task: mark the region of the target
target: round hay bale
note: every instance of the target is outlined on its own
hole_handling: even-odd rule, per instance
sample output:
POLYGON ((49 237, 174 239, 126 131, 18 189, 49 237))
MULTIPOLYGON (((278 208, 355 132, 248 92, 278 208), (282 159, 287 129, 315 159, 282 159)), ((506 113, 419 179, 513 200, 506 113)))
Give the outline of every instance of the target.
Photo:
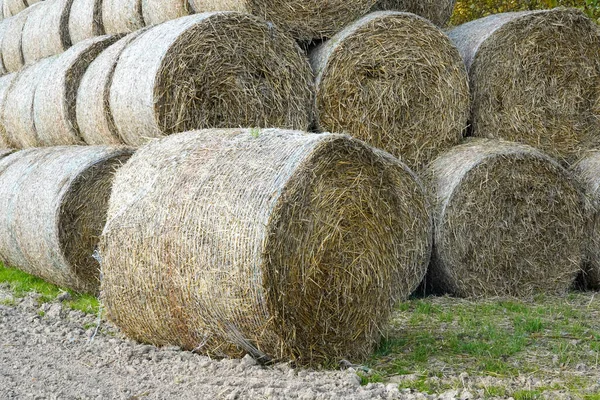
POLYGON ((1 42, 2 57, 5 67, 8 72, 17 72, 25 65, 22 49, 22 39, 23 29, 29 14, 39 7, 41 7, 41 3, 37 3, 32 6, 27 8, 14 17, 10 18, 1 42))
POLYGON ((45 146, 84 144, 78 128, 76 114, 76 101, 79 84, 89 64, 105 49, 116 41, 119 37, 106 35, 90 39, 80 42, 61 55, 44 70, 35 94, 33 112, 40 145, 45 146))
POLYGON ((7 17, 14 16, 18 15, 21 11, 25 10, 28 6, 25 0, 4 0, 5 8, 4 12, 6 16, 7 17))
POLYGON ((8 148, 12 146, 7 135, 3 117, 2 118, 6 104, 6 100, 9 88, 16 76, 16 74, 3 75, 5 76, 0 77, 0 148, 8 148))
POLYGON ((110 89, 115 68, 121 54, 127 45, 148 29, 144 28, 129 34, 107 48, 90 64, 82 78, 77 94, 76 105, 76 116, 80 134, 85 143, 92 145, 111 145, 122 144, 123 140, 119 136, 110 110, 109 99, 110 89))
POLYGON ((66 50, 71 46, 71 42, 69 34, 69 14, 73 0, 46 0, 38 7, 33 11, 29 15, 23 29, 22 40, 22 49, 25 64, 30 64, 47 57, 59 54, 66 50))
POLYGON ((142 0, 102 0, 102 19, 106 34, 114 34, 129 33, 135 31, 144 27, 145 25, 142 13, 142 0))
POLYGON ((145 342, 177 345, 208 354, 236 356, 245 351, 260 359, 291 359, 303 364, 343 358, 363 359, 379 341, 381 329, 397 299, 406 298, 418 285, 425 272, 430 253, 432 225, 421 184, 410 170, 391 156, 344 135, 326 134, 321 135, 279 130, 217 129, 184 133, 145 146, 117 173, 105 228, 99 245, 103 272, 102 297, 110 319, 132 337, 145 342), (128 252, 122 252, 122 243, 128 243, 128 252))
POLYGON ((424 173, 435 202, 434 206, 435 228, 433 261, 430 267, 430 283, 441 290, 465 297, 500 296, 529 296, 536 293, 565 294, 581 271, 584 236, 583 196, 569 173, 551 158, 531 147, 516 143, 485 139, 479 139, 456 147, 433 161, 424 173))
POLYGON ((36 94, 36 90, 43 77, 43 72, 55 61, 56 56, 42 60, 23 69, 16 76, 8 89, 2 119, 7 138, 12 147, 20 148, 36 147, 40 145, 34 118, 34 98, 36 94))
POLYGON ((189 4, 188 0, 142 0, 142 10, 144 21, 146 25, 153 25, 158 24, 185 16, 189 15, 192 11, 189 4))
POLYGON ((69 16, 69 34, 72 45, 84 40, 98 36, 104 35, 104 27, 102 21, 102 0, 75 0, 72 4, 69 16))
POLYGON ((442 27, 446 26, 453 13, 456 0, 379 0, 375 5, 372 10, 373 11, 392 10, 413 13, 421 16, 427 19, 436 25, 442 27))
POLYGON ((468 120, 470 107, 468 79, 462 60, 457 50, 443 32, 428 21, 414 14, 393 12, 376 12, 362 18, 314 50, 309 57, 316 75, 316 126, 320 131, 346 132, 398 157, 413 169, 419 170, 439 154, 460 142, 468 120))
POLYGON ((107 205, 115 170, 130 156, 130 151, 124 148, 106 147, 78 147, 77 146, 35 149, 19 152, 0 160, 0 202, 3 212, 0 216, 0 257, 4 263, 21 269, 55 284, 81 292, 97 293, 99 285, 99 264, 92 256, 105 221, 107 205))
POLYGON ((597 290, 600 289, 600 150, 593 150, 586 153, 571 169, 579 180, 586 195, 586 200, 587 242, 585 252, 586 260, 584 271, 582 275, 584 285, 589 289, 597 290))
MULTIPOLYGON (((6 31, 8 27, 9 21, 7 20, 4 20, 0 21, 0 45, 4 37, 6 31)), ((1 52, 0 50, 0 75, 4 75, 8 72, 4 64, 4 63, 1 52)))
POLYGON ((4 0, 0 0, 0 19, 3 20, 9 16, 4 16, 4 0))
POLYGON ((201 0, 189 0, 193 8, 197 12, 228 11, 247 12, 255 15, 266 21, 270 21, 296 39, 302 41, 310 41, 314 39, 321 39, 330 37, 342 29, 348 24, 365 14, 374 6, 377 0, 330 0, 326 2, 320 1, 292 0, 217 0, 213 1, 201 0))
POLYGON ((561 160, 570 161, 575 159, 582 149, 599 142, 597 133, 600 129, 600 36, 598 26, 579 10, 559 8, 552 10, 512 13, 496 15, 462 25, 450 31, 449 36, 459 48, 469 71, 473 102, 472 118, 473 134, 480 137, 499 138, 525 143, 539 148, 561 160))
POLYGON ((120 136, 129 145, 140 145, 150 138, 196 129, 215 127, 277 127, 299 129, 307 129, 312 118, 313 86, 312 73, 304 55, 294 41, 281 33, 276 27, 248 14, 229 12, 225 13, 208 13, 179 18, 151 28, 126 47, 120 57, 114 72, 110 93, 110 108, 120 136))
POLYGON ((5 157, 13 153, 14 151, 15 150, 7 149, 0 149, 0 159, 5 157))

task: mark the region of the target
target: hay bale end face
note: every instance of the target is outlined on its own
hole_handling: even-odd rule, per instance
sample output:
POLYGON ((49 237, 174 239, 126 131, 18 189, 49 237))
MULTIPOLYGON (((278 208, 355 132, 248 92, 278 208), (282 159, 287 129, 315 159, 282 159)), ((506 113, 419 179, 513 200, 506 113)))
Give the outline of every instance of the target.
POLYGON ((37 3, 32 6, 27 8, 15 16, 8 20, 8 25, 2 38, 1 48, 2 52, 2 57, 5 67, 8 72, 17 72, 25 65, 22 48, 22 42, 23 30, 29 14, 33 12, 37 8, 42 6, 42 3, 37 3))
POLYGON ((435 220, 434 255, 430 270, 429 283, 441 290, 465 297, 506 296, 529 296, 536 293, 563 294, 571 287, 577 275, 581 272, 584 236, 583 196, 571 176, 557 163, 532 147, 515 143, 485 139, 477 139, 452 149, 432 162, 424 174, 434 200, 435 220))
POLYGON ((151 28, 126 47, 120 57, 114 72, 110 94, 110 109, 120 136, 128 145, 141 145, 150 138, 201 128, 250 126, 307 129, 312 118, 313 85, 310 67, 301 51, 294 41, 281 33, 273 26, 247 14, 229 12, 200 14, 177 19, 151 28))
POLYGON ((139 340, 162 345, 171 344, 218 356, 237 356, 245 352, 261 359, 293 359, 302 364, 342 358, 361 359, 371 353, 395 301, 406 297, 416 288, 425 272, 430 253, 432 227, 424 193, 414 174, 392 157, 345 135, 313 134, 276 130, 216 130, 183 133, 146 145, 118 172, 100 245, 103 272, 102 297, 110 319, 131 336, 139 340), (128 243, 128 253, 121 251, 123 242, 128 243))
POLYGON ((145 25, 142 13, 142 0, 102 0, 102 21, 106 34, 120 34, 133 32, 144 27, 145 25))
POLYGON ((563 161, 574 161, 582 150, 598 143, 597 133, 600 129, 600 34, 598 26, 579 10, 559 8, 553 10, 500 14, 464 24, 450 31, 449 35, 461 52, 469 70, 473 101, 472 118, 473 134, 480 137, 497 138, 520 142, 534 146, 563 161))
POLYGON ((6 100, 9 88, 13 81, 16 77, 16 74, 3 75, 5 76, 0 77, 0 148, 6 149, 12 147, 6 132, 6 129, 4 123, 3 115, 6 104, 6 100))
POLYGON ((379 0, 374 6, 372 11, 390 10, 414 13, 423 17, 429 20, 436 25, 442 27, 446 26, 453 13, 456 0, 379 0))
POLYGON ((399 158, 413 169, 419 170, 440 153, 459 143, 467 123, 470 107, 468 79, 462 60, 457 50, 442 31, 426 20, 413 14, 393 12, 378 12, 367 15, 313 51, 310 56, 312 65, 316 75, 316 125, 320 131, 344 132, 366 141, 371 145, 386 150, 399 158))
POLYGON ((69 16, 69 34, 72 45, 73 44, 98 36, 104 35, 104 27, 102 21, 102 0, 77 0, 72 3, 69 16))
POLYGON ((38 138, 40 145, 47 146, 83 144, 77 123, 76 112, 76 100, 80 82, 89 64, 105 49, 116 41, 119 37, 107 35, 90 39, 80 42, 61 55, 42 72, 42 77, 36 90, 33 111, 38 138))
POLYGON ((586 233, 588 238, 585 251, 586 263, 582 276, 584 285, 589 289, 600 290, 600 150, 588 151, 572 168, 575 175, 579 180, 586 196, 586 219, 587 225, 586 233))
POLYGON ((82 78, 77 94, 76 107, 76 115, 79 132, 85 143, 92 145, 114 145, 124 143, 118 134, 110 109, 109 101, 110 89, 115 68, 119 58, 126 46, 148 29, 145 28, 129 34, 107 48, 90 64, 82 78))
POLYGON ((22 50, 25 64, 31 64, 44 58, 62 53, 71 46, 71 42, 69 34, 69 14, 73 0, 45 0, 30 13, 24 26, 22 34, 22 50))
POLYGON ((189 15, 192 11, 189 4, 188 0, 142 0, 142 10, 144 21, 146 25, 153 25, 158 24, 185 16, 189 15))
POLYGON ((96 147, 70 147, 31 149, 15 153, 0 160, 0 205, 4 211, 0 217, 0 258, 6 265, 10 265, 54 283, 81 292, 97 293, 99 285, 99 265, 92 256, 105 220, 107 205, 115 170, 130 156, 130 151, 122 148, 96 147))

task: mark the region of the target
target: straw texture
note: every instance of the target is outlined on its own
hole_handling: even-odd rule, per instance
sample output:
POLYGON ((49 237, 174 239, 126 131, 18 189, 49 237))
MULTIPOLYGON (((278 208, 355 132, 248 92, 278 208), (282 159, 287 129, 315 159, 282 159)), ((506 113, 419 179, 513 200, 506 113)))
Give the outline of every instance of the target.
POLYGON ((459 143, 468 120, 470 107, 468 79, 462 60, 457 50, 443 32, 428 21, 413 14, 394 12, 375 12, 362 18, 314 50, 309 57, 316 76, 316 126, 320 131, 344 132, 366 141, 373 146, 383 149, 398 157, 413 169, 420 170, 440 153, 459 143))
POLYGON ((145 24, 143 19, 142 10, 142 0, 102 0, 102 19, 105 31, 108 34, 115 34, 128 33, 143 28, 145 24))
POLYGON ((469 70, 473 102, 472 118, 473 134, 480 137, 499 138, 521 142, 534 146, 563 161, 571 162, 576 160, 582 150, 597 144, 600 125, 600 28, 579 10, 559 8, 552 10, 503 14, 495 15, 465 24, 450 31, 449 36, 459 48, 469 70))
POLYGON ((373 8, 373 11, 388 10, 393 10, 413 13, 421 16, 429 20, 437 26, 445 27, 453 13, 456 0, 379 0, 373 8))
POLYGON ((31 149, 15 153, 0 160, 0 205, 3 211, 0 216, 0 258, 5 263, 42 278, 50 282, 82 292, 97 293, 99 285, 99 265, 92 256, 106 217, 106 209, 115 170, 131 155, 128 150, 118 148, 96 147, 58 147, 54 148, 31 149))
POLYGON ((269 130, 208 130, 181 134, 145 145, 117 175, 100 246, 103 273, 102 294, 108 317, 129 335, 139 340, 159 344, 175 344, 207 354, 236 356, 246 352, 263 361, 274 359, 292 359, 300 363, 314 363, 342 358, 364 359, 378 342, 382 326, 395 302, 409 295, 424 274, 429 257, 431 224, 423 189, 412 173, 395 159, 345 135, 319 134, 269 130), (128 243, 128 252, 122 252, 122 243, 128 243))
POLYGON ((146 25, 153 25, 162 23, 174 19, 189 15, 192 11, 190 6, 188 0, 142 0, 142 9, 144 21, 146 25))
POLYGON ((9 17, 17 15, 19 13, 27 8, 27 3, 23 0, 4 0, 4 9, 5 17, 9 17))
POLYGON ((515 143, 485 139, 477 139, 471 142, 458 146, 441 156, 430 165, 425 174, 435 205, 434 259, 430 267, 430 283, 442 290, 461 296, 517 296, 524 297, 539 293, 552 294, 565 294, 572 285, 577 275, 581 272, 584 236, 583 196, 570 174, 557 163, 532 147, 515 143))
POLYGON ((5 76, 0 77, 0 149, 5 149, 11 147, 9 139, 7 135, 3 117, 2 117, 6 105, 6 101, 9 88, 16 76, 16 74, 3 75, 5 76))
POLYGON ((50 64, 43 71, 42 77, 36 91, 33 110, 39 142, 41 146, 49 146, 83 144, 77 123, 76 112, 76 100, 79 84, 89 64, 106 48, 119 39, 115 36, 105 35, 80 42, 58 57, 54 63, 50 64))
POLYGON ((1 44, 2 56, 5 68, 9 72, 18 72, 24 65, 24 59, 22 49, 22 42, 23 30, 29 14, 42 5, 42 3, 37 3, 32 6, 27 8, 15 16, 9 19, 1 44))
POLYGON ((307 129, 312 118, 313 87, 310 67, 298 46, 275 27, 250 15, 230 12, 226 13, 208 13, 179 18, 151 28, 126 47, 115 69, 110 94, 110 107, 119 135, 129 145, 139 145, 152 138, 199 128, 252 126, 307 129))
POLYGON ((72 45, 73 44, 98 36, 104 35, 104 27, 102 21, 102 0, 74 0, 69 15, 69 34, 72 45))
MULTIPOLYGON (((9 22, 8 20, 3 20, 1 21, 0 22, 0 44, 1 44, 7 30, 9 22)), ((0 75, 4 75, 8 72, 4 64, 4 62, 2 58, 1 51, 0 52, 0 75)))

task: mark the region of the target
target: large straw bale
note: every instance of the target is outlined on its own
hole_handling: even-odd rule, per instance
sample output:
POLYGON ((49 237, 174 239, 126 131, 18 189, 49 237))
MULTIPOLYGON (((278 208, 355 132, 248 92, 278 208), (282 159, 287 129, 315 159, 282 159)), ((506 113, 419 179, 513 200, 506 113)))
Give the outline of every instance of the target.
POLYGON ((75 44, 84 40, 98 36, 104 35, 104 28, 102 20, 102 0, 75 0, 72 4, 69 16, 68 26, 71 43, 75 44))
POLYGON ((1 120, 2 119, 8 140, 12 147, 21 148, 36 147, 40 145, 35 124, 33 107, 37 88, 43 77, 43 72, 53 63, 57 56, 40 61, 25 68, 19 72, 9 87, 1 120))
POLYGON ((16 77, 16 74, 11 74, 0 77, 0 148, 7 148, 11 147, 10 141, 7 136, 6 129, 4 124, 4 120, 2 116, 5 108, 8 90, 13 81, 16 77))
MULTIPOLYGON (((0 45, 4 37, 10 21, 8 20, 4 20, 0 21, 0 45)), ((0 75, 6 75, 8 71, 7 72, 0 50, 0 75)))
POLYGON ((430 267, 430 282, 434 287, 461 296, 528 296, 541 293, 564 294, 571 286, 582 267, 584 234, 583 199, 580 189, 568 172, 555 161, 532 147, 516 143, 487 139, 477 139, 452 149, 438 158, 428 167, 425 176, 435 201, 434 214, 436 225, 434 239, 435 244, 433 261, 430 267))
POLYGON ((521 142, 537 147, 560 160, 570 161, 575 159, 582 149, 599 142, 600 120, 600 28, 579 10, 559 8, 551 10, 498 14, 462 25, 450 31, 449 36, 459 48, 469 71, 473 102, 472 116, 473 134, 480 137, 499 138, 521 142))
POLYGON ((429 20, 437 26, 445 27, 453 13, 456 0, 379 0, 373 8, 373 11, 388 10, 393 10, 413 13, 421 16, 429 20))
POLYGON ((77 123, 81 137, 88 145, 114 145, 124 143, 119 136, 110 109, 109 101, 110 89, 115 68, 121 54, 127 45, 148 29, 144 28, 129 34, 122 38, 102 52, 88 67, 82 79, 77 93, 76 108, 77 123))
POLYGON ((32 6, 27 8, 15 16, 7 20, 8 21, 8 25, 2 38, 1 48, 2 52, 2 57, 5 68, 8 72, 17 72, 25 65, 22 48, 22 39, 24 27, 30 13, 42 6, 42 3, 37 3, 32 6))
POLYGON ((142 9, 144 21, 146 25, 153 25, 162 23, 174 19, 189 15, 192 11, 188 0, 142 0, 142 9))
POLYGON ((307 129, 312 118, 313 87, 311 70, 304 55, 294 41, 281 33, 277 28, 250 15, 232 12, 222 13, 208 13, 179 18, 151 28, 126 47, 120 57, 114 72, 110 95, 110 108, 119 134, 128 145, 139 145, 151 138, 194 129, 214 127, 274 127, 307 129))
POLYGON ((266 21, 270 21, 296 39, 302 41, 309 41, 313 39, 321 39, 331 37, 345 26, 368 12, 375 4, 377 0, 331 0, 327 1, 305 0, 188 0, 196 12, 228 11, 247 12, 255 15, 266 21))
POLYGON ((129 33, 137 30, 143 28, 145 24, 142 13, 142 0, 102 0, 102 19, 105 31, 108 34, 114 34, 129 33))
POLYGON ((117 175, 99 250, 102 258, 102 298, 110 319, 133 338, 156 344, 174 344, 207 354, 236 356, 246 352, 262 360, 292 359, 304 364, 346 358, 360 360, 370 353, 379 340, 381 330, 396 300, 406 298, 422 279, 430 254, 431 222, 421 184, 410 170, 391 156, 344 135, 312 134, 271 129, 217 129, 180 134, 145 145, 117 175))
POLYGON ((419 170, 440 153, 459 143, 467 123, 470 105, 469 98, 468 78, 459 53, 444 33, 428 21, 414 14, 394 12, 374 12, 362 18, 314 50, 310 57, 316 76, 316 126, 320 131, 346 132, 399 157, 412 168, 419 170))
POLYGON ((70 146, 52 148, 30 149, 15 153, 0 160, 0 206, 3 211, 0 215, 0 258, 3 262, 56 284, 82 292, 97 293, 99 285, 99 264, 92 256, 106 218, 106 210, 115 170, 129 157, 131 151, 121 148, 94 146, 84 147, 70 146))
POLYGON ((118 36, 105 35, 80 42, 61 55, 44 70, 35 94, 33 112, 40 146, 47 146, 84 144, 78 129, 76 114, 76 100, 79 84, 89 64, 106 48, 118 40, 118 36))
POLYGON ((4 0, 3 6, 4 10, 5 17, 8 17, 15 16, 28 7, 28 6, 25 0, 4 0))
POLYGON ((45 0, 33 11, 29 15, 23 29, 22 38, 22 49, 25 64, 30 64, 47 57, 59 54, 63 52, 71 46, 71 42, 69 34, 69 14, 73 0, 45 0))

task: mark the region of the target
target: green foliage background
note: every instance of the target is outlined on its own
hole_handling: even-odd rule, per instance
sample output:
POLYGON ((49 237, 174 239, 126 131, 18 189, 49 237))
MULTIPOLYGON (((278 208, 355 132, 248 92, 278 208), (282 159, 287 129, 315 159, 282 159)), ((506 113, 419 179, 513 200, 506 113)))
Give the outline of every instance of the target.
POLYGON ((451 22, 452 25, 457 25, 492 14, 511 11, 516 11, 553 8, 560 6, 580 8, 596 21, 600 23, 600 0, 458 0, 455 9, 451 22))

